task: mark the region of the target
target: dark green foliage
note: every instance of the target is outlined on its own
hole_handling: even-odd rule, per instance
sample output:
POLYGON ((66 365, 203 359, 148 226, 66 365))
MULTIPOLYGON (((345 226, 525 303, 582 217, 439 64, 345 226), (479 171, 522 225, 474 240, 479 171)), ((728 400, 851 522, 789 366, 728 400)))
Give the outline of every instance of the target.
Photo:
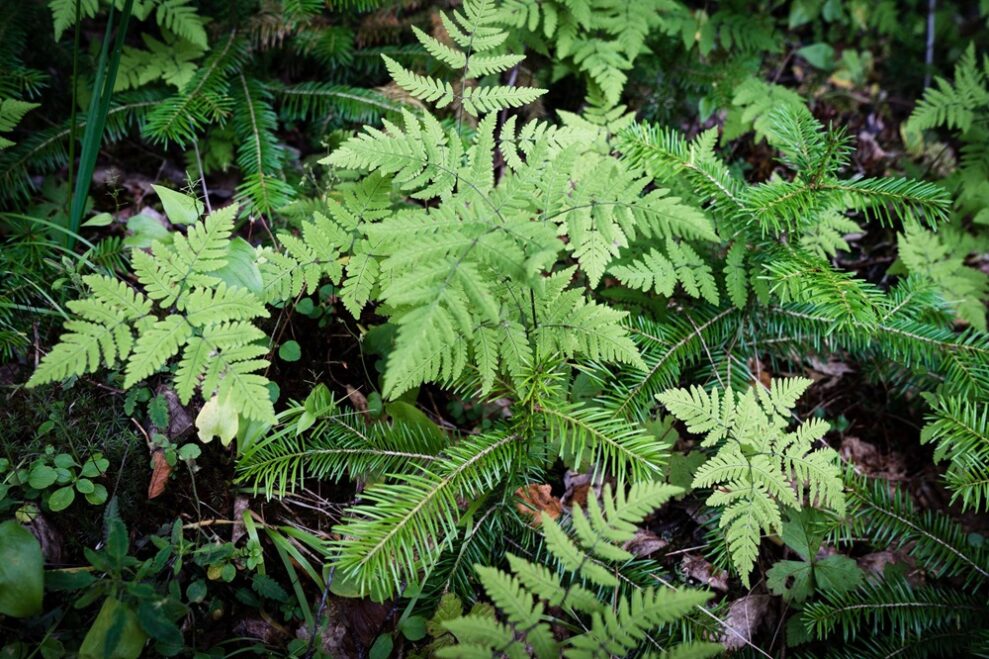
POLYGON ((79 593, 13 629, 0 620, 1 654, 20 656, 260 653, 485 657, 764 656, 989 656, 989 545, 982 534, 989 497, 989 338, 986 332, 989 74, 984 9, 952 2, 594 0, 336 1, 53 0, 19 5, 0 17, 0 204, 0 321, 1 434, 0 511, 64 532, 66 553, 46 578, 49 590, 79 593), (267 624, 265 643, 242 640, 259 618, 267 624), (85 527, 107 501, 104 533, 85 527))

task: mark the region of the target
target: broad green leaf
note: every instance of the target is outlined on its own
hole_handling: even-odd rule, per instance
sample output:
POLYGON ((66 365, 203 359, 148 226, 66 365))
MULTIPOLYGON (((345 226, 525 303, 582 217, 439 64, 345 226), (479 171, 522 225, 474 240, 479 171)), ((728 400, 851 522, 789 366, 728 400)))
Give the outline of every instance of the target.
POLYGON ((283 361, 290 362, 297 362, 301 357, 301 349, 297 341, 293 340, 290 340, 285 342, 279 347, 278 354, 283 361))
POLYGON ((84 495, 88 503, 95 505, 100 505, 106 502, 108 498, 108 491, 104 485, 98 483, 94 485, 93 492, 84 495))
POLYGON ((815 563, 814 568, 814 576, 816 585, 819 590, 832 594, 841 594, 857 588, 863 581, 863 571, 853 559, 843 555, 833 555, 815 563))
POLYGON ((415 405, 402 401, 395 401, 385 404, 385 410, 390 417, 395 421, 404 425, 417 428, 429 435, 439 438, 445 438, 443 430, 415 405))
POLYGON ((138 619, 143 630, 156 640, 173 646, 181 646, 183 642, 181 630, 166 616, 166 608, 159 602, 145 600, 141 602, 138 608, 138 619))
POLYGON ((0 524, 0 614, 20 618, 32 616, 41 612, 42 607, 44 572, 44 562, 40 545, 35 537, 14 520, 9 520, 0 524))
POLYGON ((391 636, 387 633, 379 636, 372 645, 369 651, 369 659, 387 659, 391 656, 394 642, 391 636))
POLYGON ((426 635, 426 619, 422 616, 413 615, 405 619, 400 626, 400 630, 405 638, 412 642, 422 640, 426 635))
POLYGON ((87 634, 79 650, 79 659, 135 659, 141 655, 147 636, 140 626, 137 615, 128 606, 112 597, 105 600, 97 616, 87 634))
POLYGON ((206 402, 196 418, 196 425, 200 440, 206 443, 211 441, 214 436, 218 436, 223 446, 228 446, 237 434, 239 423, 237 411, 234 406, 225 401, 221 402, 217 396, 213 396, 210 400, 206 402))
POLYGON ((28 484, 35 489, 42 490, 54 484, 58 478, 58 474, 55 468, 42 464, 37 464, 31 470, 28 479, 28 484))
POLYGON ((127 229, 132 234, 124 239, 124 245, 131 248, 142 249, 150 247, 155 240, 165 243, 171 242, 172 235, 158 218, 142 212, 129 218, 127 222, 127 229))
POLYGON ((60 453, 55 456, 54 461, 55 466, 61 468, 67 469, 72 467, 76 465, 74 458, 69 454, 64 453, 60 453))
POLYGON ((797 54, 804 59, 815 68, 825 70, 830 70, 834 68, 834 49, 828 44, 822 42, 808 45, 797 50, 797 54))
POLYGON ((109 466, 109 460, 104 457, 101 453, 95 453, 89 457, 83 465, 81 471, 81 475, 88 478, 93 478, 103 475, 107 470, 109 466))
POLYGON ((218 277, 232 287, 238 287, 246 289, 256 294, 260 294, 263 289, 263 283, 262 276, 257 264, 255 250, 244 238, 236 237, 230 241, 226 265, 218 270, 214 271, 211 275, 218 277))
POLYGON ((70 485, 55 490, 51 495, 48 501, 49 508, 54 512, 58 512, 67 508, 74 502, 75 496, 75 488, 70 485))
POLYGON ((204 205, 197 199, 162 186, 152 185, 162 202, 166 214, 170 222, 174 224, 194 224, 204 212, 204 205))
POLYGON ((113 216, 109 213, 103 212, 95 215, 80 226, 85 227, 101 227, 110 225, 113 220, 113 216))
POLYGON ((783 560, 776 563, 768 570, 766 584, 770 591, 781 596, 788 602, 802 602, 814 592, 813 576, 813 564, 803 561, 783 560))

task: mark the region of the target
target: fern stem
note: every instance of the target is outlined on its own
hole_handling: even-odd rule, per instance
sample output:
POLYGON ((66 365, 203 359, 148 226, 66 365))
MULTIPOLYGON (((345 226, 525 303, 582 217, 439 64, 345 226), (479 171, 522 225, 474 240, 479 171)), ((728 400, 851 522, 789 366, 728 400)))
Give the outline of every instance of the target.
MULTIPOLYGON (((645 387, 647 383, 659 370, 678 351, 691 340, 711 326, 736 311, 735 307, 729 307, 695 329, 694 333, 688 335, 669 348, 667 352, 629 392, 622 400, 621 404, 616 410, 616 414, 622 414, 627 407, 645 387)), ((632 332, 645 336, 659 343, 665 343, 661 339, 646 334, 640 330, 633 328, 632 332)))
MULTIPOLYGON (((76 140, 77 95, 78 77, 78 65, 81 27, 80 12, 81 0, 75 0, 75 24, 73 42, 73 55, 71 85, 71 109, 70 118, 71 136, 69 145, 68 164, 68 179, 70 186, 74 178, 74 167, 76 140)), ((71 188, 67 192, 65 214, 68 215, 71 210, 72 197, 71 188)))
POLYGON ((413 518, 445 489, 453 484, 457 477, 469 470, 478 462, 501 447, 518 440, 519 436, 515 434, 511 434, 493 443, 464 462, 437 482, 429 491, 427 495, 420 500, 379 539, 360 560, 360 565, 365 565, 384 549, 394 536, 402 530, 413 518))

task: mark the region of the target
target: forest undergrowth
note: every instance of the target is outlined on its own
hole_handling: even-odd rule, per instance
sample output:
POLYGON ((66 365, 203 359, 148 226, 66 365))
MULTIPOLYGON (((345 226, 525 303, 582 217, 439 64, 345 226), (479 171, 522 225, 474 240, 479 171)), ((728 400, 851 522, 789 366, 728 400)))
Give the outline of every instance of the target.
POLYGON ((30 0, 3 4, 0 20, 0 657, 279 656, 302 657, 989 657, 989 3, 804 0, 702 3, 679 0, 30 0))

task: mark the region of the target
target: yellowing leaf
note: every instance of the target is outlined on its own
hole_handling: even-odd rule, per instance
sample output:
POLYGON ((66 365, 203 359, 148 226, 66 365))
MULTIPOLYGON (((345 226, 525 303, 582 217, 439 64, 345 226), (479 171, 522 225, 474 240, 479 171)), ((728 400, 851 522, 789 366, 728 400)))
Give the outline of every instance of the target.
POLYGON ((162 202, 166 215, 171 223, 192 225, 197 221, 204 211, 204 206, 198 199, 158 185, 152 185, 162 202))
POLYGON ((200 440, 204 442, 210 442, 214 436, 218 436, 223 446, 228 446, 238 432, 239 421, 237 411, 235 407, 225 400, 221 402, 217 396, 213 396, 202 408, 196 419, 196 425, 200 440))

